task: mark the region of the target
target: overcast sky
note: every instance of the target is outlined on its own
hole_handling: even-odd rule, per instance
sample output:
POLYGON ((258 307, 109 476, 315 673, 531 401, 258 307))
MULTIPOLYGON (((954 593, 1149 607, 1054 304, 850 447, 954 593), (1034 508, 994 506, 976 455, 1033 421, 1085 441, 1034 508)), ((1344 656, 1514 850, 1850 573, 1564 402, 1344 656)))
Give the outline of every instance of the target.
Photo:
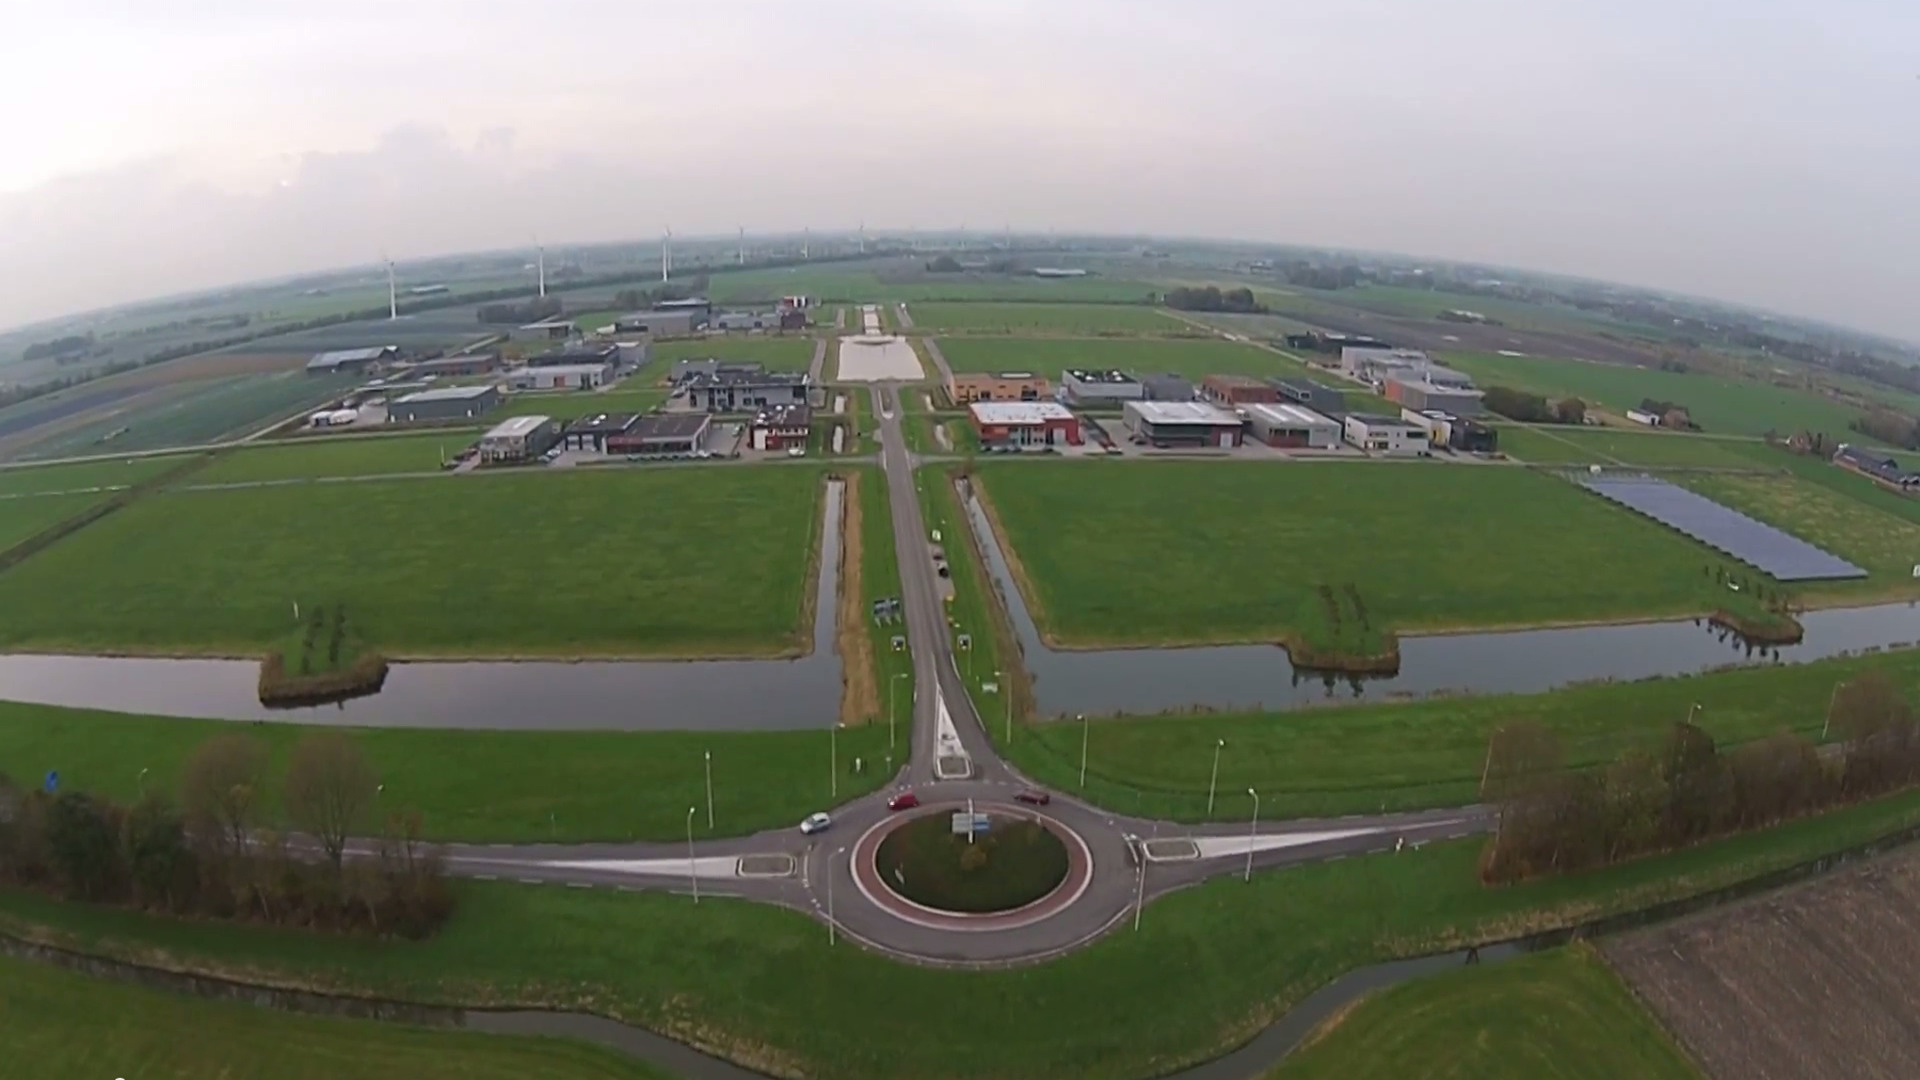
POLYGON ((649 2, 632 0, 68 0, 11 6, 0 45, 8 149, 0 164, 0 326, 146 296, 291 272, 527 243, 605 240, 757 229, 972 226, 1159 233, 1325 244, 1499 263, 1669 288, 1920 338, 1920 4, 1910 0, 1336 0, 868 0, 649 2))

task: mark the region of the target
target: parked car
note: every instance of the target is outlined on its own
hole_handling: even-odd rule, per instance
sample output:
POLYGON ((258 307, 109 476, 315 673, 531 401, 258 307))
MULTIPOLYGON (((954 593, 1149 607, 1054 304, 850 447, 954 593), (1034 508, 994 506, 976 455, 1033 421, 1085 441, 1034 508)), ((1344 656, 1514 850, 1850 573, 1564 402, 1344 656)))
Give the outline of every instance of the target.
POLYGON ((910 790, 904 790, 893 795, 887 802, 887 808, 891 811, 899 811, 914 808, 920 806, 920 801, 916 793, 910 790))
POLYGON ((802 833, 808 835, 816 834, 827 830, 831 825, 831 817, 825 812, 816 812, 804 819, 800 826, 802 833))
POLYGON ((1043 790, 1031 788, 1025 788, 1016 792, 1014 797, 1017 801, 1037 806, 1043 806, 1050 804, 1050 793, 1043 790))

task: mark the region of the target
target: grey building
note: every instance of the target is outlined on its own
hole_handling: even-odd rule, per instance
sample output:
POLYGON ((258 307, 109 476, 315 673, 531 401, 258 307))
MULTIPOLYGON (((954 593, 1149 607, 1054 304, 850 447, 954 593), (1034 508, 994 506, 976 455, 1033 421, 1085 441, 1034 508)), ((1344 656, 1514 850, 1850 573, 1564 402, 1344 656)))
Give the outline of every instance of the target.
POLYGON ((615 365, 621 361, 621 347, 613 344, 583 344, 554 349, 542 354, 528 358, 525 362, 529 367, 615 365))
POLYGON ((479 451, 481 459, 488 462, 511 462, 532 460, 542 454, 560 439, 559 423, 549 417, 529 415, 509 418, 487 432, 480 440, 479 451))
POLYGON ((1195 401, 1181 402, 1131 401, 1124 404, 1124 423, 1135 442, 1160 448, 1177 447, 1212 447, 1229 448, 1241 445, 1243 426, 1241 418, 1233 412, 1211 404, 1195 401))
POLYGON ((1385 380, 1384 396, 1405 408, 1420 412, 1435 410, 1467 415, 1474 415, 1484 412, 1483 392, 1473 388, 1438 384, 1422 376, 1410 375, 1391 375, 1385 380))
POLYGON ((1142 384, 1132 376, 1119 370, 1067 370, 1062 372, 1061 395, 1066 402, 1078 405, 1092 405, 1142 400, 1145 396, 1142 384))
POLYGON ((759 374, 764 370, 760 362, 742 361, 725 361, 709 358, 705 359, 686 359, 675 361, 669 376, 669 383, 678 386, 697 376, 716 376, 726 373, 745 375, 759 374))
POLYGON ((707 311, 697 308, 658 309, 621 316, 614 321, 614 333, 646 333, 656 338, 689 336, 708 325, 707 311))
POLYGON ((739 412, 754 411, 770 406, 810 403, 810 380, 806 373, 745 373, 722 372, 710 375, 696 374, 680 387, 691 408, 707 412, 739 412))
POLYGON ((344 373, 362 373, 379 370, 382 366, 398 359, 400 349, 392 345, 322 352, 311 357, 305 366, 306 373, 312 375, 330 375, 344 373))
POLYGON ((1196 395, 1196 388, 1190 379, 1177 374, 1166 373, 1143 376, 1141 380, 1144 399, 1152 401, 1192 401, 1196 395))
POLYGON ((1271 446, 1287 448, 1338 449, 1343 439, 1343 426, 1341 422, 1299 404, 1284 402, 1280 403, 1257 403, 1246 406, 1245 411, 1253 437, 1271 446))
POLYGON ((612 381, 613 367, 609 364, 584 363, 586 364, 530 366, 508 373, 509 385, 520 390, 592 389, 612 381))
POLYGON ((662 454, 689 453, 703 448, 711 427, 711 417, 705 414, 657 414, 642 417, 628 429, 605 440, 605 451, 611 454, 662 454))
POLYGON ((561 441, 567 450, 605 452, 607 441, 630 430, 640 419, 638 414, 628 413, 612 414, 603 413, 581 417, 568 424, 562 431, 561 441))
POLYGON ((499 393, 496 387, 490 386, 452 387, 419 391, 391 400, 388 406, 388 422, 403 423, 477 418, 498 405, 499 393))
POLYGON ((1304 406, 1327 417, 1338 420, 1347 413, 1344 393, 1340 390, 1309 380, 1288 378, 1271 379, 1283 400, 1304 406))
POLYGON ((776 330, 782 327, 780 312, 740 311, 728 311, 712 316, 709 324, 712 329, 727 331, 776 330))

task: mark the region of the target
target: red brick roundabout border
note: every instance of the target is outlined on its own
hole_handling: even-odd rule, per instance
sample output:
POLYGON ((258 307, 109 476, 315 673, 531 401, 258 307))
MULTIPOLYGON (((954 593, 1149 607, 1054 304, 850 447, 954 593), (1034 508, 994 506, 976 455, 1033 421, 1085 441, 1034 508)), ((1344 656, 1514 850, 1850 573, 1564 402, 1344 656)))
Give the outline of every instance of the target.
POLYGON ((948 815, 968 809, 964 802, 926 806, 915 812, 892 816, 873 825, 857 839, 849 853, 849 865, 856 884, 867 901, 898 919, 924 928, 965 932, 1006 931, 1034 925, 1068 908, 1082 896, 1092 880, 1093 861, 1090 850, 1078 833, 1060 821, 1022 805, 975 802, 974 812, 1035 821, 1063 842, 1068 855, 1068 870, 1062 881, 1050 893, 1015 910, 989 913, 956 913, 928 907, 902 897, 886 884, 877 867, 877 853, 881 842, 892 832, 910 822, 938 814, 948 815))

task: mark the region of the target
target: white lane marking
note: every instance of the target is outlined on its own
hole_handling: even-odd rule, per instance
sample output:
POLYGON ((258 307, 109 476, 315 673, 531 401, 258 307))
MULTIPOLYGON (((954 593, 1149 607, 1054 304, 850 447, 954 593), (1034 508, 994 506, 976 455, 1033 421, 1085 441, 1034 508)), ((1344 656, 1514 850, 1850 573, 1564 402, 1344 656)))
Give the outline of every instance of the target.
POLYGON ((685 877, 690 875, 700 878, 732 878, 737 876, 740 856, 706 856, 693 859, 679 858, 542 861, 538 865, 544 868, 571 870, 584 870, 640 876, 685 877))
POLYGON ((1390 831, 1384 827, 1259 835, 1250 838, 1246 836, 1214 836, 1194 837, 1193 842, 1200 852, 1200 858, 1211 858, 1235 855, 1246 856, 1250 849, 1254 852, 1270 851, 1334 841, 1360 836, 1375 835, 1390 831))

